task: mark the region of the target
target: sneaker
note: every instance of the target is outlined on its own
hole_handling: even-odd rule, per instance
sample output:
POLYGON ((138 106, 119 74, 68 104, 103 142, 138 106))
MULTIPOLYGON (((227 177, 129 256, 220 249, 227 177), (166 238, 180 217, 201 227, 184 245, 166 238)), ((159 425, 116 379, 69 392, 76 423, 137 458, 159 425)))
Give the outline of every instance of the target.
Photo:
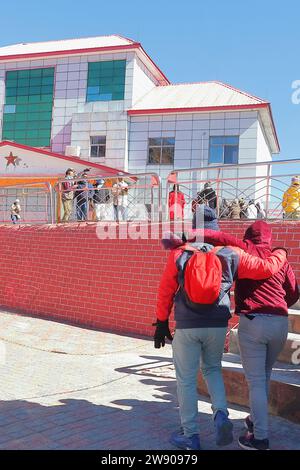
POLYGON ((239 446, 245 450, 270 450, 269 445, 269 441, 270 440, 266 439, 261 440, 255 439, 254 435, 250 433, 245 434, 247 435, 241 436, 239 437, 238 442, 239 446))
POLYGON ((249 433, 253 434, 254 432, 254 425, 250 417, 250 415, 246 417, 244 422, 245 426, 245 427, 248 431, 249 433))
POLYGON ((215 419, 214 417, 214 422, 216 433, 216 444, 219 446, 225 446, 231 444, 233 441, 233 425, 226 414, 223 411, 219 410, 216 414, 215 419))
POLYGON ((180 429, 180 431, 175 432, 171 435, 170 442, 171 444, 180 449, 187 450, 201 450, 200 443, 199 435, 195 434, 190 437, 186 437, 184 434, 182 429, 180 429))

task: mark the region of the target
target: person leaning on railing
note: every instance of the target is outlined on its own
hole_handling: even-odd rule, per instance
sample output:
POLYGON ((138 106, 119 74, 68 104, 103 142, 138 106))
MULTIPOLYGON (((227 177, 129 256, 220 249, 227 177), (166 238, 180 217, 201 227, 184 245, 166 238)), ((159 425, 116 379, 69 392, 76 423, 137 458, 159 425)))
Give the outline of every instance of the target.
POLYGON ((291 185, 284 194, 283 198, 282 205, 286 219, 300 220, 300 176, 294 176, 291 181, 291 185))
POLYGON ((66 222, 70 220, 69 219, 72 213, 73 208, 74 190, 75 184, 71 181, 73 180, 75 175, 75 171, 71 168, 68 168, 65 174, 65 179, 69 181, 64 181, 62 184, 62 195, 61 195, 64 213, 62 220, 62 222, 66 222))

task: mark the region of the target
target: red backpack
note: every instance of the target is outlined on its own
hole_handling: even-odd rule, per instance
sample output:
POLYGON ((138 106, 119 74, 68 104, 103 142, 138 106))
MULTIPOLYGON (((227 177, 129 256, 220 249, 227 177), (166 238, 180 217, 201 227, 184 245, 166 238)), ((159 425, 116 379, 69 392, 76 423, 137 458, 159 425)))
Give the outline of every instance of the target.
POLYGON ((221 293, 222 273, 222 264, 214 249, 207 251, 207 246, 203 245, 200 249, 189 246, 186 246, 183 253, 176 262, 179 269, 179 283, 185 294, 186 299, 192 308, 196 308, 201 305, 212 305, 218 302, 221 293))

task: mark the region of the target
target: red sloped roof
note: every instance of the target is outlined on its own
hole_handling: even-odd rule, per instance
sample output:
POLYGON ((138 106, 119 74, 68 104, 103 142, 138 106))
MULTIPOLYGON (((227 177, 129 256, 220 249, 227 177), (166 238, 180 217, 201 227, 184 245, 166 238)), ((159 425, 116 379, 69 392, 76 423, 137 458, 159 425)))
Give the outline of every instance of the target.
POLYGON ((100 170, 101 174, 106 175, 112 176, 116 175, 124 175, 128 174, 127 172, 93 162, 76 157, 72 156, 67 156, 49 151, 44 149, 33 147, 18 143, 9 141, 0 141, 0 147, 11 146, 16 148, 34 152, 39 154, 49 156, 47 157, 57 158, 61 160, 65 160, 66 162, 70 162, 82 165, 84 167, 89 167, 94 168, 100 170))

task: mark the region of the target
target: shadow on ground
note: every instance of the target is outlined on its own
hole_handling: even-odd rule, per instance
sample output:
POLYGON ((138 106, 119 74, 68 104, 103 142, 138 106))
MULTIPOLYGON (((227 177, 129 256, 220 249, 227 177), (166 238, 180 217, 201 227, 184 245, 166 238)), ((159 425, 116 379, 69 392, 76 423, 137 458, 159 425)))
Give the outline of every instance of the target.
MULTIPOLYGON (((145 362, 115 369, 123 374, 136 374, 140 377, 139 382, 152 390, 152 400, 145 400, 141 397, 136 397, 136 392, 132 391, 132 398, 111 401, 109 406, 95 404, 88 400, 71 398, 61 399, 54 405, 47 406, 23 400, 0 401, 0 449, 87 449, 110 450, 174 450, 168 441, 170 433, 177 429, 179 424, 176 391, 176 383, 173 376, 171 359, 155 356, 140 356, 145 362)), ((217 449, 214 440, 214 433, 209 402, 206 398, 201 397, 201 410, 199 414, 199 426, 203 449, 217 449)), ((234 419, 235 432, 235 442, 225 449, 238 449, 236 440, 243 429, 243 419, 234 419)), ((230 406, 234 410, 243 410, 239 407, 230 406)))

